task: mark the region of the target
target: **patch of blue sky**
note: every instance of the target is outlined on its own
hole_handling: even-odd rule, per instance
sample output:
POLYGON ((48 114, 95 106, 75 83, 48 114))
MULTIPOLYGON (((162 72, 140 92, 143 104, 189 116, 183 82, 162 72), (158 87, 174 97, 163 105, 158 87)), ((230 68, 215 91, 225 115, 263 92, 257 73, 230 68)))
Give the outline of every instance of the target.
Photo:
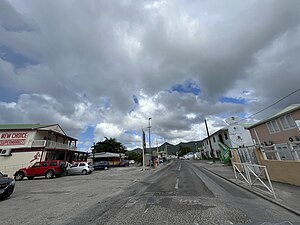
POLYGON ((19 97, 21 93, 20 91, 16 91, 8 88, 2 87, 0 85, 0 101, 7 102, 7 103, 12 102, 17 102, 19 97))
POLYGON ((0 44, 0 57, 1 59, 10 63, 17 69, 19 68, 23 68, 29 65, 37 65, 38 63, 38 62, 23 55, 4 45, 0 44))
POLYGON ((112 106, 110 98, 106 96, 102 97, 101 98, 101 107, 105 109, 110 109, 112 106))
POLYGON ((89 150, 90 148, 94 143, 93 144, 94 131, 94 127, 90 126, 85 130, 85 131, 80 134, 77 138, 79 141, 78 145, 78 149, 82 149, 87 148, 84 144, 88 142, 90 142, 91 143, 86 150, 89 150))
POLYGON ((135 104, 139 104, 139 103, 138 99, 136 95, 133 95, 133 100, 135 104))
POLYGON ((187 93, 192 93, 196 95, 199 95, 201 91, 200 87, 196 82, 196 81, 189 79, 184 81, 183 84, 176 84, 172 86, 170 92, 187 93))
POLYGON ((248 115, 246 113, 242 112, 238 114, 237 113, 237 117, 240 117, 238 118, 244 119, 248 117, 248 115))
POLYGON ((217 115, 217 116, 224 119, 234 116, 237 116, 235 115, 230 114, 227 112, 223 112, 218 114, 217 115))
POLYGON ((243 112, 234 114, 230 114, 229 112, 223 112, 216 115, 221 118, 226 118, 224 119, 231 117, 238 117, 242 119, 246 117, 248 115, 243 112))
POLYGON ((131 130, 127 130, 123 132, 125 133, 123 134, 127 134, 134 135, 142 133, 137 131, 131 130))
POLYGON ((230 103, 244 105, 247 103, 246 99, 242 98, 236 98, 226 97, 222 97, 218 99, 220 100, 219 101, 222 103, 230 103))

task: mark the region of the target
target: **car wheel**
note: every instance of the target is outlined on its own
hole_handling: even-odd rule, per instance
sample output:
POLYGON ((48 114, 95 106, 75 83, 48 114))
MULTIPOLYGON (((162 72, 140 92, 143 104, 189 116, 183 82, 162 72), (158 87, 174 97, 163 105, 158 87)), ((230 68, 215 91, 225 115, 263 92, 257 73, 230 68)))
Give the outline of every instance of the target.
POLYGON ((83 170, 82 173, 83 175, 87 175, 88 174, 87 170, 83 170))
POLYGON ((24 172, 18 172, 14 175, 16 176, 14 177, 16 181, 18 181, 22 180, 25 176, 24 172))
POLYGON ((104 170, 108 170, 108 167, 106 166, 105 165, 104 170))
POLYGON ((51 170, 50 170, 46 172, 45 175, 46 178, 49 179, 53 178, 54 174, 55 173, 51 170))
POLYGON ((28 176, 27 179, 30 180, 34 179, 34 176, 28 176))

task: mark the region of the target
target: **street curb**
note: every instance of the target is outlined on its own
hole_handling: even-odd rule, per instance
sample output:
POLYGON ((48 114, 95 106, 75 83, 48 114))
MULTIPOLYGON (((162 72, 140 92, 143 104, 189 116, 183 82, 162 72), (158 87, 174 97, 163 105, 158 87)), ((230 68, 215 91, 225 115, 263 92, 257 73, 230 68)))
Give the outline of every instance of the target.
POLYGON ((214 174, 221 178, 226 180, 227 181, 240 187, 264 199, 281 207, 287 210, 292 213, 296 214, 296 215, 300 216, 300 212, 289 207, 274 200, 266 197, 266 196, 263 195, 254 191, 239 184, 234 182, 231 180, 221 175, 206 168, 207 167, 199 166, 209 172, 214 174))

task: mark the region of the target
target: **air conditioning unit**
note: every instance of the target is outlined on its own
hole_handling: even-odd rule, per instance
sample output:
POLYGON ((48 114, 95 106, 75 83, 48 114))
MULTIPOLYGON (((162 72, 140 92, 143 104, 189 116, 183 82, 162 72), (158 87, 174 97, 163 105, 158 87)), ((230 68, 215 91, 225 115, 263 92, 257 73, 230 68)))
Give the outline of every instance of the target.
POLYGON ((0 149, 0 156, 7 156, 11 155, 11 149, 0 149))
POLYGON ((264 141, 264 146, 269 146, 273 145, 273 142, 269 140, 268 141, 264 141))
POLYGON ((291 136, 293 137, 289 137, 289 141, 291 142, 300 141, 300 138, 297 136, 291 136))

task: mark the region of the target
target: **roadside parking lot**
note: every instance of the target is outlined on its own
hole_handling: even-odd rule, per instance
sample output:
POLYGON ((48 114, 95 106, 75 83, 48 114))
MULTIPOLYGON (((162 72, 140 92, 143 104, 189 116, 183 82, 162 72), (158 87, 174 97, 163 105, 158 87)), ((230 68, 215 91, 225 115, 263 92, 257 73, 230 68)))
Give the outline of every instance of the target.
POLYGON ((127 187, 133 184, 137 181, 144 178, 149 175, 153 171, 141 171, 141 167, 131 166, 122 168, 111 168, 108 170, 97 170, 89 175, 79 175, 67 176, 51 179, 46 179, 42 177, 31 180, 25 179, 16 183, 15 191, 9 198, 0 202, 0 220, 2 225, 23 224, 61 224, 66 220, 96 204, 108 197, 111 197, 122 192, 127 187))

